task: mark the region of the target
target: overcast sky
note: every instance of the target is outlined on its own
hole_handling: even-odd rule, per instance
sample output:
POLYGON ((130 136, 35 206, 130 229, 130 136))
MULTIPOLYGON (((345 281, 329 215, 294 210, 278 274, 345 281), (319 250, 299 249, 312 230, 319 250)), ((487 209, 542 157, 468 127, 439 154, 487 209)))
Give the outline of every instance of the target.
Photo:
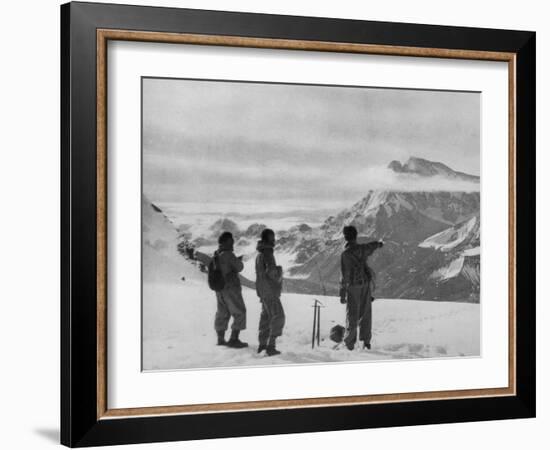
POLYGON ((144 193, 157 203, 188 202, 262 204, 284 204, 330 207, 335 204, 349 205, 365 195, 367 190, 394 181, 384 167, 392 160, 405 161, 410 155, 441 162, 456 170, 479 175, 480 165, 480 94, 472 93, 227 82, 217 81, 147 79, 143 81, 143 173, 144 193))

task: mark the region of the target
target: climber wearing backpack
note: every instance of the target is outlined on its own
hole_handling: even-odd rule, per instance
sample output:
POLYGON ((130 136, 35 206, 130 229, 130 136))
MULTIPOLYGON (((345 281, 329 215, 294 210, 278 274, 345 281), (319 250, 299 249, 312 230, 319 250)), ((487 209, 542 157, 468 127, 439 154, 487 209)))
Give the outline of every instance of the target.
POLYGON ((234 240, 231 232, 223 232, 219 237, 218 242, 219 246, 214 255, 209 265, 209 286, 216 291, 217 303, 217 309, 215 317, 215 328, 218 338, 217 345, 226 345, 232 348, 243 348, 249 345, 240 341, 239 336, 240 331, 246 328, 246 307, 243 299, 239 274, 244 268, 242 257, 236 257, 233 251, 234 240), (229 341, 225 341, 225 334, 231 317, 233 318, 231 335, 229 341))
POLYGON ((352 351, 357 340, 357 329, 359 326, 359 340, 363 341, 363 348, 370 349, 372 321, 372 301, 373 273, 367 262, 368 257, 377 249, 383 246, 382 241, 376 241, 365 244, 357 244, 357 229, 353 226, 347 226, 342 230, 346 241, 345 248, 341 256, 341 270, 342 274, 340 294, 341 303, 346 304, 346 329, 344 337, 345 346, 352 351))

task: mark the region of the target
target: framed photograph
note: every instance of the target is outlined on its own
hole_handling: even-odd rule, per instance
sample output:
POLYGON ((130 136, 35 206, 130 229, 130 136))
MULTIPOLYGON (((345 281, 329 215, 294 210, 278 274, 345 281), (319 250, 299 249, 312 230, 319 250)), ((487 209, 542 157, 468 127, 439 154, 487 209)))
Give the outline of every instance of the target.
POLYGON ((70 447, 535 417, 535 32, 70 2, 61 7, 61 200, 62 204, 61 389, 61 442, 70 447))

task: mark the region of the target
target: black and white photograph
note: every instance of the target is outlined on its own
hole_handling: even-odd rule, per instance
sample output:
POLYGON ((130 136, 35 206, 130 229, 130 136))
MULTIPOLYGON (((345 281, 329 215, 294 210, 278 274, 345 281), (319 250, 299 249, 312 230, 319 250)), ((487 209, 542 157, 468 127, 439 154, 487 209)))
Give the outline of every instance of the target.
MULTIPOLYGON (((10 163, 7 195, 14 203, 7 223, 24 233, 4 233, 14 252, 9 265, 23 267, 22 278, 6 277, 16 293, 33 289, 34 306, 9 294, 6 304, 24 306, 19 313, 7 314, 8 332, 21 359, 5 358, 14 374, 31 389, 31 409, 15 388, 5 410, 41 438, 72 447, 189 442, 189 446, 206 445, 273 447, 307 445, 331 449, 366 441, 376 447, 406 446, 415 440, 430 448, 469 448, 490 436, 492 446, 510 450, 541 430, 537 355, 538 290, 537 261, 545 258, 544 236, 537 211, 537 79, 540 65, 541 17, 533 8, 471 8, 462 4, 452 10, 396 0, 396 4, 300 6, 295 2, 207 5, 178 1, 148 6, 71 1, 58 8, 57 23, 35 7, 34 17, 49 25, 22 50, 10 39, 24 70, 12 71, 23 84, 4 83, 15 96, 10 115, 25 118, 7 148, 32 149, 5 153, 23 158, 23 173, 10 163), (36 77, 36 59, 48 58, 42 42, 49 34, 61 63, 52 74, 36 77), (44 301, 43 290, 52 279, 58 284, 59 309, 44 301), (60 93, 42 112, 25 99, 60 93), (58 135, 61 159, 46 151, 48 132, 58 135), (60 189, 58 210, 40 177, 44 175, 60 189), (60 353, 53 356, 41 327, 53 329, 60 353), (36 220, 16 212, 30 208, 49 238, 36 237, 36 220), (41 413, 35 399, 60 393, 41 413), (24 342, 44 348, 30 358, 24 342), (51 243, 58 245, 59 265, 53 265, 51 243), (51 123, 58 106, 60 124, 51 123)), ((9 441, 28 443, 22 427, 15 423, 9 441)))
POLYGON ((480 348, 480 119, 481 97, 479 92, 275 83, 228 80, 179 79, 142 77, 142 367, 144 371, 438 358, 480 357, 480 348))
POLYGON ((542 449, 549 440, 550 420, 550 326, 550 284, 544 281, 550 271, 550 125, 550 36, 547 4, 533 0, 494 3, 466 0, 451 5, 435 0, 370 2, 271 0, 104 0, 76 1, 34 0, 4 3, 2 34, 2 212, 2 426, 0 449, 17 450, 84 448, 231 450, 409 450, 542 449))

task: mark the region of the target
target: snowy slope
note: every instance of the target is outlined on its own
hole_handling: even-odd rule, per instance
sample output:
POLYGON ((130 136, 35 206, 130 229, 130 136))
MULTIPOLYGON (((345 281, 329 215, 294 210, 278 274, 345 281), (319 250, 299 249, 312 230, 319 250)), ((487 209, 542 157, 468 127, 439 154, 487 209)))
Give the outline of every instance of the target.
POLYGON ((462 223, 458 224, 432 236, 421 242, 418 246, 422 248, 432 248, 445 254, 446 258, 446 264, 431 273, 429 278, 435 281, 457 286, 469 286, 473 288, 473 292, 479 292, 480 280, 480 227, 479 216, 475 216, 470 219, 462 223))
POLYGON ((296 294, 283 294, 282 299, 287 318, 283 336, 277 342, 282 354, 272 358, 256 354, 257 338, 256 331, 260 313, 260 303, 253 290, 242 288, 247 310, 248 328, 241 333, 241 339, 250 343, 250 348, 238 350, 215 346, 216 336, 213 326, 215 310, 215 295, 202 283, 191 282, 183 283, 162 283, 145 285, 144 296, 156 299, 154 303, 148 303, 144 310, 144 332, 143 353, 145 370, 157 370, 286 364, 305 364, 326 362, 469 356, 479 355, 479 305, 462 303, 398 300, 376 300, 373 305, 373 330, 372 351, 367 351, 357 348, 351 352, 344 348, 334 349, 335 344, 327 338, 332 325, 345 323, 345 307, 334 297, 318 297, 325 306, 321 313, 321 346, 311 349, 312 296, 296 294))
POLYGON ((419 247, 428 248, 430 247, 441 251, 446 252, 462 244, 467 244, 471 241, 475 240, 479 241, 479 218, 475 216, 470 219, 462 223, 429 237, 419 244, 419 247))

